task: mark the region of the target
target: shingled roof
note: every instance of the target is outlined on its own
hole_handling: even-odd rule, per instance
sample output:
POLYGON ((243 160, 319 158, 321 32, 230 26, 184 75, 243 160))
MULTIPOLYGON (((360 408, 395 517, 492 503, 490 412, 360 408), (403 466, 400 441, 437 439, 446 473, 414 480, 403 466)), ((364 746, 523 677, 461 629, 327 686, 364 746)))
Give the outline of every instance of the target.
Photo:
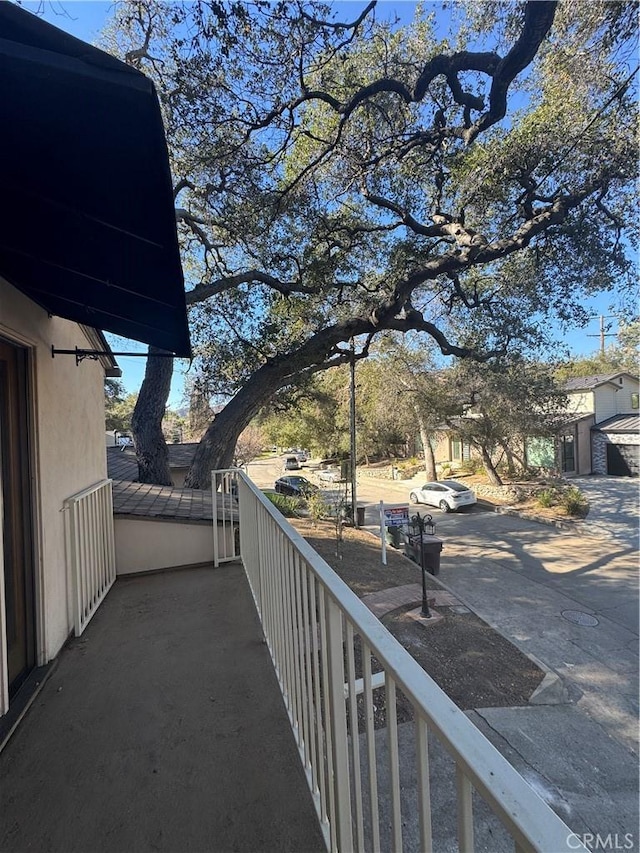
POLYGON ((625 372, 618 372, 609 374, 599 374, 568 379, 565 383, 565 390, 570 391, 583 391, 592 390, 602 384, 613 383, 619 388, 619 383, 613 381, 627 375, 630 378, 635 378, 625 372))
MULTIPOLYGON (((136 482, 138 478, 138 467, 133 447, 107 447, 107 460, 108 476, 115 480, 136 482)), ((168 444, 169 464, 171 469, 189 467, 193 459, 198 443, 168 444)))
MULTIPOLYGON (((113 505, 115 517, 138 517, 187 522, 211 523, 213 516, 212 490, 183 489, 137 483, 138 468, 134 448, 107 447, 108 476, 113 480, 113 505)), ((168 445, 170 468, 184 467, 190 464, 198 443, 180 444, 168 445)), ((237 521, 237 500, 230 496, 217 494, 216 499, 217 518, 237 521)))

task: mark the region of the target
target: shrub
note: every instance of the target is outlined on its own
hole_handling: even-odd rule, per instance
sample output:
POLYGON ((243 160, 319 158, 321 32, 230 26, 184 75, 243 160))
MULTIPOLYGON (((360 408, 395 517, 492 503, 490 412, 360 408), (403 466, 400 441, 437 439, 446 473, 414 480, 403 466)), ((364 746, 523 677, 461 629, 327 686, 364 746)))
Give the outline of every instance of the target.
POLYGON ((297 511, 300 505, 300 499, 296 497, 267 492, 265 495, 285 517, 293 517, 297 515, 297 511))
POLYGON ((484 472, 484 467, 481 459, 477 458, 470 458, 461 462, 458 468, 460 472, 471 474, 476 474, 484 472))
POLYGON ((537 492, 536 499, 539 505, 545 508, 548 508, 556 504, 557 500, 557 494, 555 490, 550 488, 537 492))
POLYGON ((321 492, 316 492, 310 494, 307 498, 307 504, 310 518, 314 524, 321 519, 329 517, 331 512, 330 507, 321 492))
POLYGON ((582 492, 576 487, 569 487, 563 492, 561 500, 562 505, 569 515, 581 517, 585 517, 588 511, 589 507, 588 501, 582 492))

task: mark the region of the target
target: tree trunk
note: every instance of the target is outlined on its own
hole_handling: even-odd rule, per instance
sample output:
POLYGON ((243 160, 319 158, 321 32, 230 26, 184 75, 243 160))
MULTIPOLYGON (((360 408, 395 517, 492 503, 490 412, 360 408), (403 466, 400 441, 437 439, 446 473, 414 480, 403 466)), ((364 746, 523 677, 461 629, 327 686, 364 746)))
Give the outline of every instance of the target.
POLYGON ((190 468, 185 479, 185 488, 205 489, 211 485, 211 471, 232 467, 235 448, 239 436, 252 419, 282 385, 282 370, 279 365, 267 364, 252 375, 243 387, 227 404, 209 425, 199 444, 190 468))
POLYGON ((516 456, 510 447, 506 445, 502 445, 507 462, 507 468, 509 477, 513 479, 517 475, 517 471, 516 456))
POLYGON ((373 327, 369 319, 358 319, 322 329, 294 352, 280 355, 264 364, 250 376, 241 389, 210 424, 200 442, 185 481, 185 487, 204 489, 210 486, 212 470, 228 468, 232 465, 235 445, 240 434, 258 412, 280 388, 295 381, 303 372, 320 371, 332 366, 349 362, 349 353, 336 356, 335 349, 338 344, 360 334, 370 333, 373 327))
POLYGON ((415 404, 414 409, 416 413, 419 429, 425 463, 426 476, 429 481, 437 481, 437 476, 435 459, 433 449, 430 441, 430 437, 427 431, 424 421, 419 411, 419 407, 415 404))
POLYGON ((504 485, 494 465, 490 454, 484 446, 480 446, 481 457, 483 462, 484 467, 490 482, 494 485, 504 485))
POLYGON ((521 437, 521 441, 523 450, 523 452, 519 452, 514 450, 511 451, 513 456, 515 460, 520 466, 520 467, 523 472, 528 470, 528 466, 526 458, 525 445, 525 441, 523 437, 521 437))
POLYGON ((131 424, 139 472, 138 476, 139 482, 157 485, 172 485, 168 459, 168 452, 162 429, 162 423, 169 394, 173 367, 173 358, 153 357, 152 355, 165 352, 150 345, 148 352, 145 375, 133 413, 131 424))

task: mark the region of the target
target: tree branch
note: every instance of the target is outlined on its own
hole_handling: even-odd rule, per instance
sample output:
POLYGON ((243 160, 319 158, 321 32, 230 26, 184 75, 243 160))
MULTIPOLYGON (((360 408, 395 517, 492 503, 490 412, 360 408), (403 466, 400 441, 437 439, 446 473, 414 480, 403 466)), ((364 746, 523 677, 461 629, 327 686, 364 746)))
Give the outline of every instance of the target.
POLYGON ((274 276, 260 270, 254 269, 219 278, 213 282, 205 284, 199 284, 194 288, 186 293, 186 299, 187 305, 193 305, 204 301, 212 296, 219 294, 242 284, 257 283, 263 284, 284 295, 290 295, 295 293, 312 295, 320 292, 320 286, 309 287, 297 282, 283 282, 274 276))
POLYGON ((489 110, 482 115, 479 120, 464 132, 463 138, 468 145, 482 132, 504 118, 507 108, 507 95, 509 87, 518 74, 532 62, 538 51, 542 42, 547 35, 553 23, 557 4, 556 0, 529 0, 526 5, 523 29, 518 39, 506 56, 501 60, 494 72, 489 97, 489 110))

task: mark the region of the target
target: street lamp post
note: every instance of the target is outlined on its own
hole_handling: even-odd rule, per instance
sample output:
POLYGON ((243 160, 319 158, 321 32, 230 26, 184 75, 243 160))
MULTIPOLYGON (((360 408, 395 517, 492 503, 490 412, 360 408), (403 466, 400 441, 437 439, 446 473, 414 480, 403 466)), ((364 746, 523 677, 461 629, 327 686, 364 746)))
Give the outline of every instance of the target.
POLYGON ((353 518, 353 522, 355 529, 359 526, 358 522, 356 486, 356 412, 355 389, 355 341, 353 336, 350 341, 351 358, 350 359, 350 442, 351 472, 351 499, 353 518))
POLYGON ((431 515, 421 516, 419 512, 416 515, 412 516, 411 521, 413 527, 418 530, 419 534, 420 548, 420 560, 422 580, 422 605, 421 614, 426 618, 431 618, 427 597, 426 578, 426 573, 424 561, 424 543, 423 538, 425 534, 433 535, 435 531, 435 527, 431 515))

